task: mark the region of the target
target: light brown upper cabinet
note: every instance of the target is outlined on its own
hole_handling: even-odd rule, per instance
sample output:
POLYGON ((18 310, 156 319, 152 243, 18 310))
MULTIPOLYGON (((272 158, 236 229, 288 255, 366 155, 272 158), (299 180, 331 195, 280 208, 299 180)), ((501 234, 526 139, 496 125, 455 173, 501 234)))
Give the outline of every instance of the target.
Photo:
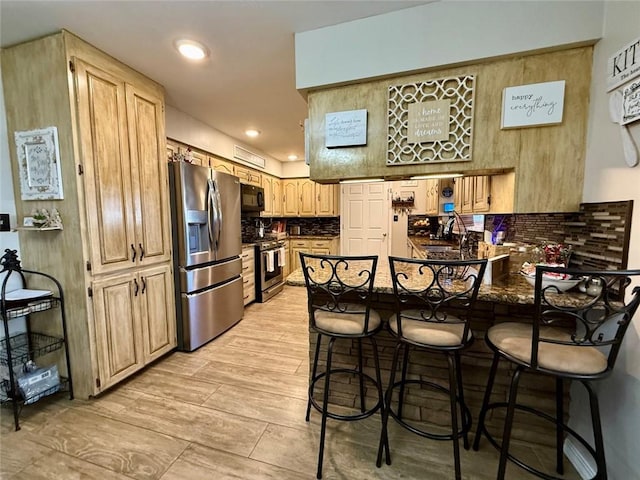
POLYGON ((262 186, 264 190, 265 204, 265 210, 261 212, 261 216, 268 217, 275 217, 282 216, 283 199, 282 196, 282 183, 280 179, 269 175, 263 174, 262 179, 262 186))
POLYGON ((440 183, 438 179, 425 179, 426 185, 426 215, 438 215, 440 206, 439 204, 440 194, 439 187, 440 189, 440 183))
POLYGON ((282 181, 283 187, 283 216, 298 216, 299 208, 298 181, 297 179, 285 179, 282 181))
POLYGON ((297 179, 287 179, 283 180, 284 201, 283 202, 283 216, 305 216, 309 217, 324 216, 339 216, 339 187, 335 184, 319 184, 307 178, 301 178, 297 179))
POLYGON ((315 183, 308 179, 299 179, 297 184, 298 190, 299 202, 298 216, 315 216, 316 212, 316 206, 315 183))
POLYGON ((473 176, 471 177, 463 177, 456 180, 456 210, 462 213, 484 213, 490 211, 491 195, 491 176, 473 176))
POLYGON ((166 147, 167 155, 167 161, 170 162, 175 160, 175 156, 179 153, 179 144, 173 140, 167 139, 166 147))
POLYGON ((191 163, 196 164, 194 165, 209 167, 210 165, 210 160, 207 154, 203 152, 197 150, 191 149, 191 151, 187 151, 185 148, 181 147, 180 152, 181 153, 191 158, 191 163))
POLYGON ((262 175, 258 172, 250 168, 239 165, 234 165, 234 174, 239 178, 241 183, 253 185, 258 186, 262 186, 262 175))
POLYGON ((512 171, 503 174, 488 176, 476 176, 459 178, 455 180, 455 207, 457 212, 464 213, 509 213, 513 212, 514 206, 514 189, 515 175, 512 171))
POLYGON ((490 210, 491 186, 491 176, 474 176, 473 181, 472 212, 487 212, 490 210))
POLYGON ((214 170, 233 175, 235 175, 234 168, 234 163, 221 159, 217 157, 210 157, 211 161, 211 166, 214 170))
POLYGON ((339 186, 335 184, 323 184, 315 183, 316 199, 316 216, 339 216, 339 186))
POLYGON ((74 62, 77 86, 78 119, 84 168, 84 185, 91 259, 91 271, 95 274, 105 273, 135 266, 141 266, 170 260, 171 241, 168 232, 167 169, 160 152, 165 151, 163 99, 142 88, 131 85, 108 72, 76 58, 74 62))

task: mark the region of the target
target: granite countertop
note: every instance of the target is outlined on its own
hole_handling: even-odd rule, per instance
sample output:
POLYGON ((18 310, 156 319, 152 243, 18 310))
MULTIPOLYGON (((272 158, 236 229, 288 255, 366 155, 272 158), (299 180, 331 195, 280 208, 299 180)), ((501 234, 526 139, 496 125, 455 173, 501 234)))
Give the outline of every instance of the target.
MULTIPOLYGON (((478 300, 482 301, 507 304, 533 305, 535 296, 533 287, 519 274, 510 274, 489 286, 484 284, 479 289, 478 300)), ((376 274, 374 285, 374 291, 378 293, 387 294, 393 294, 393 288, 390 273, 387 266, 379 265, 376 274)), ((561 303, 568 306, 584 304, 589 297, 582 293, 576 292, 567 292, 560 295, 561 303)), ((286 282, 288 285, 299 286, 305 286, 304 277, 302 269, 297 269, 287 277, 286 282)))
POLYGON ((341 236, 337 235, 304 235, 300 234, 302 235, 289 235, 289 239, 293 240, 297 239, 302 240, 330 240, 337 239, 341 236))
POLYGON ((440 239, 431 239, 427 236, 413 236, 409 236, 408 239, 416 248, 422 247, 437 246, 450 246, 456 248, 460 245, 456 242, 440 239))

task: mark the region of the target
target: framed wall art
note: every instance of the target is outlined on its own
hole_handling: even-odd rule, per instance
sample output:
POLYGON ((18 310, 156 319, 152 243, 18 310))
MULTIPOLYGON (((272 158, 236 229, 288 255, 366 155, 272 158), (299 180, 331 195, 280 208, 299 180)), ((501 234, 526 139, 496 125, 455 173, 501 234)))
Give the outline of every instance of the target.
POLYGON ((503 100, 501 125, 502 129, 548 125, 562 123, 563 114, 565 80, 508 87, 503 90, 503 100))
POLYGON ((449 77, 402 85, 392 85, 388 87, 388 141, 386 165, 391 166, 446 162, 470 161, 472 157, 472 147, 475 75, 467 75, 458 77, 449 77))
POLYGON ((326 113, 325 118, 325 145, 327 148, 347 146, 355 146, 366 145, 367 141, 367 109, 356 110, 326 113))
POLYGON ((14 132, 17 154, 22 200, 48 200, 63 199, 63 192, 57 130, 55 126, 41 129, 26 131, 18 131, 14 132))

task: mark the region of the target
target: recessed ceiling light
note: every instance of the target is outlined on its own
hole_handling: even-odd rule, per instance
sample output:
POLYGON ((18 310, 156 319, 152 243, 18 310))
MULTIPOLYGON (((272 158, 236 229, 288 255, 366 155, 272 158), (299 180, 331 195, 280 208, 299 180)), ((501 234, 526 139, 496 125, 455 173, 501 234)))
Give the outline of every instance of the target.
POLYGON ((198 42, 191 40, 183 39, 175 41, 175 45, 181 55, 188 59, 193 60, 201 60, 208 56, 208 49, 202 44, 198 42))
POLYGON ((255 137, 259 136, 261 132, 259 130, 253 129, 249 129, 245 131, 245 134, 250 137, 255 137))
POLYGON ((292 154, 287 157, 289 161, 294 161, 298 160, 298 156, 294 154, 292 154))

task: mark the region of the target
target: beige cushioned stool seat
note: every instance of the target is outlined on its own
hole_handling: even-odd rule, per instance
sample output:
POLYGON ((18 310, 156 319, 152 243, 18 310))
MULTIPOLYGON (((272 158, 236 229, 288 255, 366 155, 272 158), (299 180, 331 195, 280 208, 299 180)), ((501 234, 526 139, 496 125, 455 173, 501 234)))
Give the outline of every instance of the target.
MULTIPOLYGON (((538 346, 538 364, 542 368, 559 372, 574 374, 596 374, 605 371, 607 367, 607 357, 595 347, 584 347, 569 345, 562 345, 543 342, 542 339, 561 340, 571 342, 571 334, 559 328, 541 326, 539 336, 541 340, 538 346)), ((513 357, 526 363, 531 363, 532 331, 532 325, 512 322, 507 322, 491 327, 487 334, 489 341, 500 350, 513 357)))
MULTIPOLYGON (((416 320, 412 320, 407 318, 402 318, 402 333, 403 337, 409 340, 426 345, 441 346, 454 346, 463 344, 462 337, 464 333, 464 323, 452 323, 442 322, 440 323, 416 320)), ((396 314, 389 319, 389 326, 394 333, 398 334, 398 320, 396 314)), ((411 317, 420 317, 420 310, 403 311, 403 315, 411 317)), ((447 320, 454 321, 462 321, 452 316, 448 316, 447 320)), ((469 328, 467 341, 471 338, 472 333, 469 328)))
POLYGON ((362 312, 365 307, 361 304, 345 304, 344 312, 319 310, 315 311, 315 322, 317 327, 322 330, 339 334, 351 334, 355 335, 359 334, 368 333, 378 328, 381 322, 381 318, 378 312, 373 309, 370 310, 368 327, 368 331, 364 332, 365 313, 348 313, 351 312, 362 312))

